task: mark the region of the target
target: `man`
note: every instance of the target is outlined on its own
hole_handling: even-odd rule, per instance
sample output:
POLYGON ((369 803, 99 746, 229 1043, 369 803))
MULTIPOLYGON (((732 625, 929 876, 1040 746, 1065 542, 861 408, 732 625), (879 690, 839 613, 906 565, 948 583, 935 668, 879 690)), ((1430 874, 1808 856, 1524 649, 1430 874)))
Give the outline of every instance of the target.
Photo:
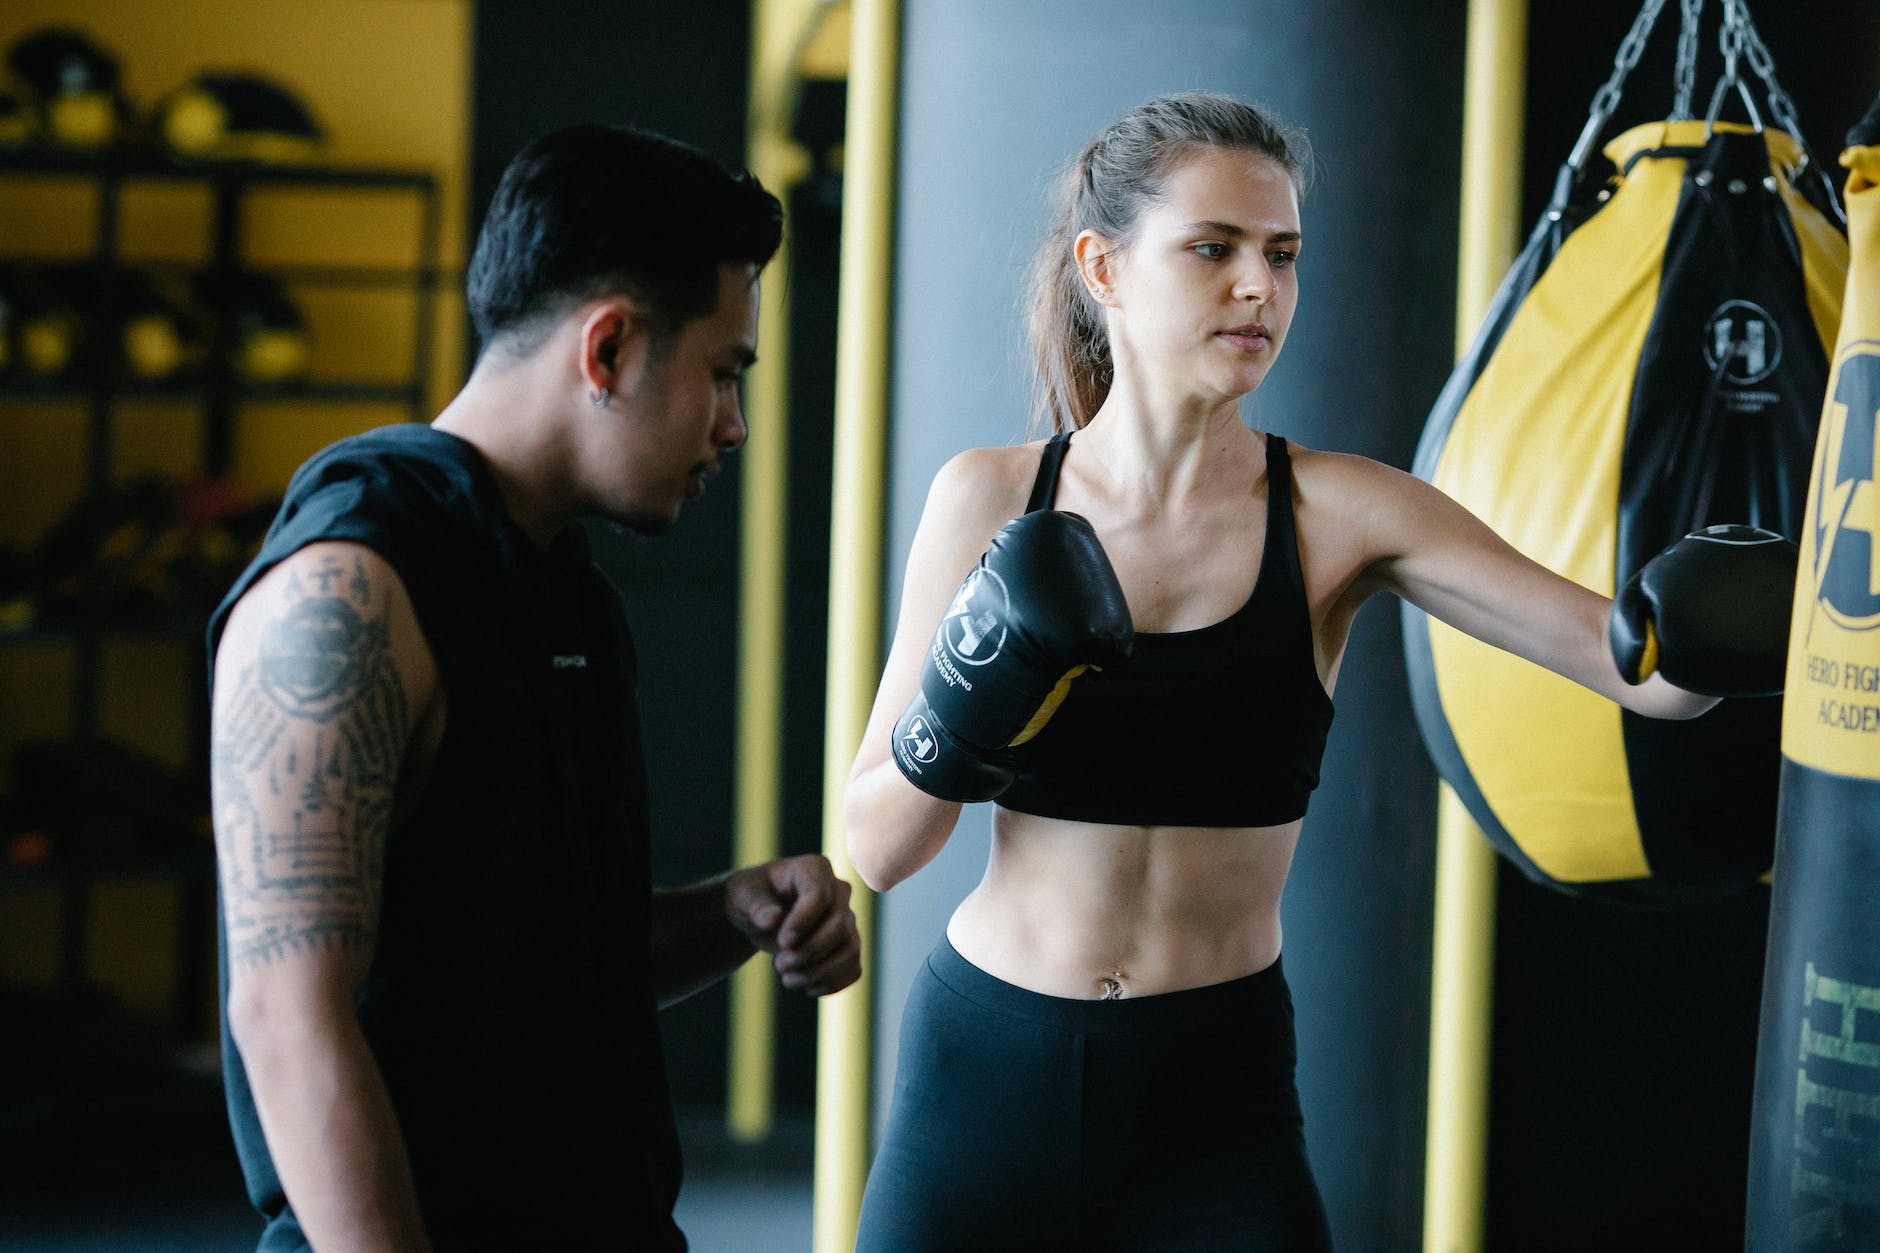
POLYGON ((678 891, 652 890, 632 651, 615 593, 589 562, 577 516, 601 516, 645 534, 663 531, 745 437, 737 386, 755 353, 758 272, 779 246, 782 212, 773 196, 693 149, 646 133, 585 126, 547 136, 516 157, 495 194, 468 272, 470 306, 484 344, 469 382, 433 424, 379 429, 323 450, 298 471, 264 548, 213 619, 213 791, 221 891, 226 1086, 236 1143, 269 1249, 685 1248, 671 1215, 680 1173, 655 1009, 714 981, 761 948, 787 987, 822 996, 860 977, 859 945, 847 887, 820 856, 783 859, 678 891))

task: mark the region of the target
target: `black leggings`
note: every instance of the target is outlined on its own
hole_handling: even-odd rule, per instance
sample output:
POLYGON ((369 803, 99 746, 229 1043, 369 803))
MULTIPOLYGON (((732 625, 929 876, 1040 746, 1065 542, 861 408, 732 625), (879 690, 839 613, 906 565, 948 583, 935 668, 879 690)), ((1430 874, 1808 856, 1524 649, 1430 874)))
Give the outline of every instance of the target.
POLYGON ((971 965, 943 938, 915 979, 905 1010, 890 1122, 868 1178, 857 1253, 977 1253, 1112 1250, 1327 1252, 1331 1246, 1323 1207, 1308 1165, 1294 1077, 1295 1051, 1290 995, 1278 964, 1233 982, 1162 995, 1102 1001, 1050 997, 1014 987, 971 965))

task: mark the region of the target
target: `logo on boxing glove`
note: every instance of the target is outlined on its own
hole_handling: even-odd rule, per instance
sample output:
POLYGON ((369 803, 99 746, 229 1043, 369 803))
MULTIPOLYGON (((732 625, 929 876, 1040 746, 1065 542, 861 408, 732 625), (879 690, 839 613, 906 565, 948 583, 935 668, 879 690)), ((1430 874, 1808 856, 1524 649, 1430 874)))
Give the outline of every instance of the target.
POLYGON ((908 722, 906 731, 900 736, 903 756, 923 765, 931 764, 938 757, 938 740, 924 716, 915 715, 908 722))
POLYGON ((958 665, 983 666, 997 659, 1004 644, 1009 616, 1009 594, 1005 583, 999 575, 982 566, 973 571, 957 591, 942 620, 940 633, 947 653, 958 665))

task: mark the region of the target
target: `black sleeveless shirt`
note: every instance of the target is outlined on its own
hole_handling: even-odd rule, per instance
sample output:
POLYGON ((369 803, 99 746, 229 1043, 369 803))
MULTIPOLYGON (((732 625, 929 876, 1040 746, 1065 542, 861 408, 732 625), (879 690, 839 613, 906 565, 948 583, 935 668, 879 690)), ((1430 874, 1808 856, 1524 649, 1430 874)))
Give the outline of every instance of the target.
MULTIPOLYGON (((997 802, 1010 810, 1069 820, 1128 825, 1230 827, 1278 825, 1304 816, 1335 710, 1317 674, 1310 620, 1294 525, 1290 462, 1285 439, 1267 435, 1268 505, 1266 536, 1255 587, 1245 604, 1228 618, 1195 630, 1161 633, 1138 632, 1129 663, 1078 677, 1055 715, 1032 740, 1015 748, 1019 775, 997 802)), ((1052 507, 1061 463, 1070 440, 1067 433, 1047 443, 1027 512, 1052 507)))
MULTIPOLYGON (((529 543, 509 517, 486 463, 469 443, 425 425, 403 425, 355 436, 318 453, 296 474, 262 552, 216 613, 210 632, 211 657, 230 608, 267 569, 307 544, 328 539, 364 544, 384 555, 405 583, 447 695, 446 729, 428 782, 409 819, 387 842, 377 944, 354 1008, 399 1120, 424 1222, 437 1249, 599 1248, 684 1249, 671 1217, 681 1172, 650 974, 650 846, 631 640, 618 594, 589 560, 583 531, 570 526, 546 553, 529 543)), ((252 1200, 267 1220, 263 1251, 306 1247, 281 1185, 224 1015, 223 1056, 232 1133, 252 1200)))

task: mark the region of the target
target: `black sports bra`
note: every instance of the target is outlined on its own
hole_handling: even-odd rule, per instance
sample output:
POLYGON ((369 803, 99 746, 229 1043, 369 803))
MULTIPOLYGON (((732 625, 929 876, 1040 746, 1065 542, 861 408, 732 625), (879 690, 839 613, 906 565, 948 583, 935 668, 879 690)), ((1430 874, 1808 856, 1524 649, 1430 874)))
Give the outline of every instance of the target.
MULTIPOLYGON (((1255 587, 1244 605, 1225 620, 1190 631, 1136 634, 1133 658, 1125 665, 1078 677, 1055 715, 1032 740, 1015 748, 1019 775, 997 801, 1010 810, 1078 821, 1128 825, 1227 827, 1280 825, 1305 815, 1335 709, 1318 676, 1294 523, 1292 483, 1286 440, 1267 435, 1268 507, 1266 536, 1255 587)), ((1051 507, 1069 434, 1048 442, 1026 512, 1051 507)))

